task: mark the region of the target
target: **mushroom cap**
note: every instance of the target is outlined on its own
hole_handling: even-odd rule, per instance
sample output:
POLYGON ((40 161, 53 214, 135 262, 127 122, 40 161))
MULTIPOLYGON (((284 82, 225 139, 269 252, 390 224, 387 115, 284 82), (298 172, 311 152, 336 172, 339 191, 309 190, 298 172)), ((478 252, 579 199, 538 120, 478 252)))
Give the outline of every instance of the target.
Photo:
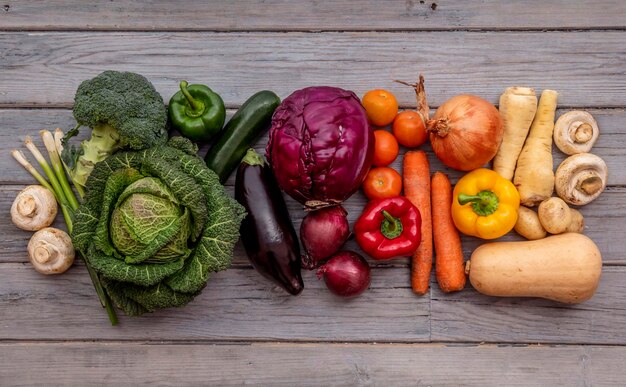
POLYGON ((599 129, 596 121, 591 114, 585 111, 574 110, 566 113, 560 116, 555 124, 553 136, 555 144, 563 153, 570 155, 589 152, 598 138, 599 134, 599 129))
POLYGON ((59 274, 65 272, 73 264, 75 256, 75 252, 69 235, 65 231, 51 227, 47 227, 40 230, 33 234, 28 244, 27 248, 31 264, 39 272, 43 274, 59 274))
POLYGON ((17 194, 11 208, 11 218, 13 222, 18 228, 28 231, 37 231, 52 224, 57 214, 58 208, 56 200, 52 192, 46 188, 40 185, 29 185, 17 194))
POLYGON ((569 157, 562 162, 557 169, 555 175, 555 189, 558 196, 570 205, 585 205, 597 198, 606 186, 608 178, 608 168, 603 159, 595 155, 588 153, 579 153, 569 157))

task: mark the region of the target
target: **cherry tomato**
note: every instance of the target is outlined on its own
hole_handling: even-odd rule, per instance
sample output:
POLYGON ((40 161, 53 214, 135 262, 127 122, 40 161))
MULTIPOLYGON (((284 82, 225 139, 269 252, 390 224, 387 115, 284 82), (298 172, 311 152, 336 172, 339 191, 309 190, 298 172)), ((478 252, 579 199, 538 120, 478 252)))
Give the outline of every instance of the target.
POLYGON ((398 103, 395 97, 391 92, 380 89, 369 91, 364 95, 361 102, 366 111, 367 116, 371 123, 377 126, 385 126, 390 124, 394 119, 398 111, 398 103))
POLYGON ((395 197, 400 195, 402 187, 402 179, 400 174, 395 170, 389 167, 379 167, 377 168, 372 168, 369 172, 363 184, 363 190, 368 199, 372 200, 377 199, 395 197))
POLYGON ((396 116, 393 123, 392 130, 393 134, 401 145, 412 148, 417 147, 425 143, 428 137, 424 121, 419 113, 415 111, 403 111, 396 116))
POLYGON ((382 167, 390 164, 397 158, 399 151, 399 146, 397 140, 391 133, 385 130, 374 130, 375 142, 375 148, 373 162, 374 166, 382 167))

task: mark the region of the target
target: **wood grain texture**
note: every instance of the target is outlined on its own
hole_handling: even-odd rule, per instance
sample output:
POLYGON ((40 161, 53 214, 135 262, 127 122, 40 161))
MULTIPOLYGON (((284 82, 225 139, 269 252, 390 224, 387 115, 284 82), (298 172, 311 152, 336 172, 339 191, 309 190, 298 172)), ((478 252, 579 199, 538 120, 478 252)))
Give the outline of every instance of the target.
POLYGON ((163 310, 137 318, 120 317, 120 326, 111 327, 105 312, 100 306, 85 268, 79 265, 60 276, 45 276, 35 272, 28 264, 6 263, 0 265, 0 310, 5 311, 0 326, 0 339, 35 340, 80 340, 103 339, 146 340, 234 340, 365 341, 399 341, 422 342, 429 340, 429 301, 427 297, 418 298, 413 295, 408 285, 405 268, 380 269, 374 273, 370 289, 360 297, 350 300, 341 299, 331 294, 312 272, 304 273, 305 289, 299 297, 291 296, 265 279, 253 269, 231 269, 214 275, 201 295, 184 308, 163 310))
POLYGON ((0 326, 0 340, 198 340, 396 342, 423 342, 427 341, 598 344, 626 345, 626 267, 605 267, 598 291, 592 299, 579 305, 569 306, 541 299, 499 298, 480 295, 468 286, 464 291, 448 295, 442 295, 433 279, 430 297, 417 297, 411 291, 408 280, 408 268, 374 268, 371 288, 360 297, 347 301, 331 295, 322 283, 310 272, 305 273, 305 290, 300 297, 292 297, 268 282, 252 269, 238 268, 219 273, 209 280, 207 288, 196 300, 184 308, 164 310, 139 318, 121 317, 120 326, 111 327, 82 266, 74 267, 66 274, 55 277, 39 275, 28 264, 6 263, 0 265, 0 310, 10 310, 0 326))
POLYGON ((445 386, 589 386, 623 382, 626 372, 621 365, 626 349, 622 347, 582 346, 458 346, 427 344, 400 345, 386 344, 299 344, 295 343, 213 344, 112 343, 0 343, 0 376, 6 384, 19 386, 48 385, 82 386, 87 385, 125 385, 132 381, 150 385, 208 385, 231 386, 237 385, 286 386, 387 386, 392 385, 445 386))
POLYGON ((415 106, 414 90, 393 83, 394 79, 413 81, 421 71, 426 77, 426 91, 431 105, 438 106, 452 96, 462 93, 476 94, 495 103, 506 85, 524 84, 540 90, 547 88, 559 90, 559 106, 604 107, 623 107, 626 90, 626 31, 542 32, 450 32, 243 33, 179 32, 129 33, 69 33, 65 32, 17 33, 8 32, 0 35, 0 51, 3 56, 0 78, 0 106, 70 106, 78 84, 106 69, 138 72, 148 77, 167 101, 177 90, 180 79, 207 84, 220 93, 228 106, 238 106, 253 93, 262 89, 274 90, 283 98, 299 88, 324 84, 354 90, 359 96, 369 89, 384 88, 394 90, 402 106, 415 106))
POLYGON ((502 0, 470 1, 459 0, 429 1, 410 0, 366 1, 351 0, 331 1, 284 0, 219 2, 215 1, 186 1, 176 6, 166 0, 152 1, 148 4, 127 0, 92 2, 87 3, 79 0, 61 1, 26 1, 8 0, 3 2, 4 10, 0 9, 0 29, 19 30, 221 30, 229 31, 246 30, 388 30, 462 29, 595 28, 621 28, 626 26, 623 16, 626 11, 623 1, 617 0, 602 0, 590 2, 561 0, 548 2, 540 0, 510 2, 502 0))
POLYGON ((469 288, 461 292, 447 295, 434 288, 431 296, 431 329, 433 341, 451 341, 551 343, 592 343, 599 344, 618 343, 623 345, 626 337, 626 309, 617 306, 626 292, 626 267, 604 267, 597 293, 589 301, 576 305, 569 306, 546 300, 526 298, 503 298, 484 296, 469 288))

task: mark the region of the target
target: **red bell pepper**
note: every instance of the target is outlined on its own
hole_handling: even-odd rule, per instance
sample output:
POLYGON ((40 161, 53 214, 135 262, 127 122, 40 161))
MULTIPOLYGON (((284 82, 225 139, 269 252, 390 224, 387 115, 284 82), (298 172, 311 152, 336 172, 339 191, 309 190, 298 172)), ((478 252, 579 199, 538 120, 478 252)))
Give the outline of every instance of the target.
POLYGON ((398 196, 391 198, 375 200, 368 203, 363 212, 355 224, 354 229, 356 241, 363 250, 373 258, 377 260, 384 260, 402 256, 412 255, 418 247, 421 241, 421 216, 419 210, 405 197, 398 196))

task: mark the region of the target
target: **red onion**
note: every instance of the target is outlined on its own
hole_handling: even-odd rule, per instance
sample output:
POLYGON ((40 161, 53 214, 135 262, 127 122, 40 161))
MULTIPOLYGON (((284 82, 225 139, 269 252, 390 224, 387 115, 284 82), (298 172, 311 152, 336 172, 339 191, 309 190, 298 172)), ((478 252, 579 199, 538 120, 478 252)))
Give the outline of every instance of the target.
POLYGON ((353 297, 359 295, 369 287, 371 279, 371 272, 368 262, 360 255, 351 251, 340 251, 331 257, 329 261, 319 268, 317 274, 318 278, 324 278, 326 285, 331 292, 339 296, 346 297, 353 297))
POLYGON ((329 257, 340 249, 349 237, 350 233, 346 210, 341 206, 332 206, 309 212, 303 219, 300 229, 300 239, 304 248, 304 253, 302 256, 302 267, 309 270, 316 268, 321 262, 329 257))

